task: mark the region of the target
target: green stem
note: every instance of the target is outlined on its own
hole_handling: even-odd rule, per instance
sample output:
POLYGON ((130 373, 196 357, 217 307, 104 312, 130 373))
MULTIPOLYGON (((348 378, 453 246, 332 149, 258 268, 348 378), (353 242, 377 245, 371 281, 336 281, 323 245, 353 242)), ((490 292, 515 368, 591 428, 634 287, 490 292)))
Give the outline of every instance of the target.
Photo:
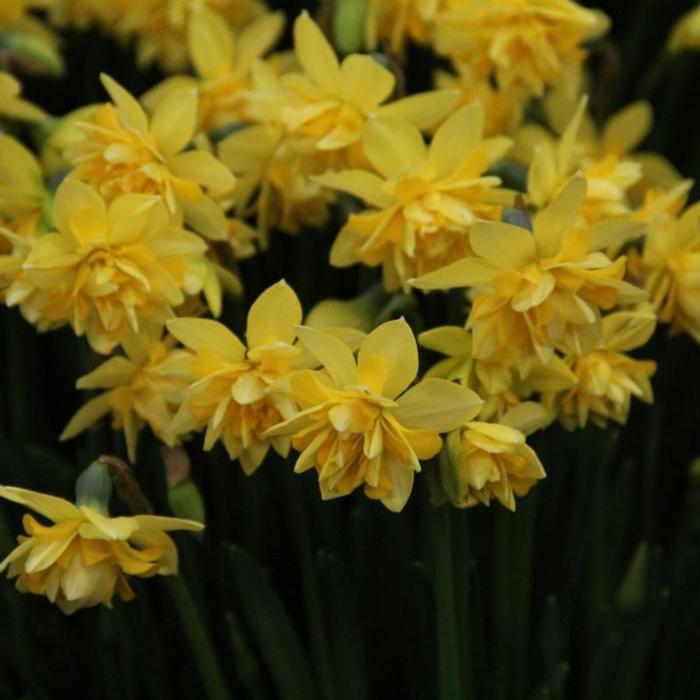
POLYGON ((324 623, 320 592, 309 530, 306 510, 300 489, 299 477, 291 475, 286 489, 294 536, 297 546, 298 555, 311 649, 316 666, 316 673, 320 687, 319 694, 325 700, 332 700, 335 694, 328 639, 324 623))
POLYGON ((209 636, 187 586, 181 576, 167 578, 166 583, 168 590, 189 642, 201 679, 207 697, 213 700, 223 700, 231 697, 217 660, 216 655, 209 636))
POLYGON ((459 643, 455 594, 455 588, 452 570, 453 563, 449 507, 443 506, 433 510, 431 516, 434 559, 434 574, 436 603, 438 655, 438 684, 440 700, 461 700, 463 696, 461 691, 459 643))

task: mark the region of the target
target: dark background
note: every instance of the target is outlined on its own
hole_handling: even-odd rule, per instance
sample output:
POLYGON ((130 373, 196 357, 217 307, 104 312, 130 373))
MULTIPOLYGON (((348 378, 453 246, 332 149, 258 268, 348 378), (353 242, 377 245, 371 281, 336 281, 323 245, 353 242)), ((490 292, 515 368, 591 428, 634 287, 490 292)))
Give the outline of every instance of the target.
MULTIPOLYGON (((693 478, 688 467, 699 454, 700 348, 687 336, 668 339, 663 328, 642 355, 659 360, 654 407, 635 405, 626 428, 588 429, 570 435, 555 427, 533 438, 549 476, 511 514, 498 506, 464 511, 429 506, 425 479, 420 480, 406 510, 398 517, 358 494, 340 501, 321 503, 313 476, 294 477, 281 459, 271 457, 254 477, 246 478, 219 447, 204 455, 196 438, 189 447, 195 478, 208 508, 207 533, 202 542, 180 535, 183 576, 202 615, 234 698, 447 698, 445 676, 458 660, 461 696, 486 700, 506 698, 686 699, 700 697, 700 472, 693 478), (446 618, 456 619, 457 639, 445 638, 446 618)), ((15 593, 12 583, 0 581, 0 698, 197 698, 205 693, 165 582, 135 583, 136 601, 65 617, 42 598, 15 593)), ((101 453, 125 454, 122 438, 105 424, 65 445, 56 441, 65 423, 87 397, 72 386, 94 361, 84 344, 67 329, 40 336, 15 311, 0 308, 0 481, 71 497, 76 474, 101 453)), ((592 61, 597 78, 592 104, 599 119, 640 96, 653 102, 656 126, 643 148, 666 154, 686 177, 700 176, 700 144, 696 95, 700 86, 700 54, 690 53, 659 59, 671 25, 693 2, 600 2, 613 21, 612 34, 595 49, 592 61)), ((324 262, 337 226, 324 232, 308 231, 296 240, 276 234, 270 253, 242 264, 246 300, 229 302, 224 320, 241 332, 246 306, 268 285, 283 276, 297 289, 306 309, 325 296, 351 297, 373 280, 371 272, 333 270, 324 262)), ((26 94, 56 115, 105 97, 97 77, 104 69, 137 94, 159 81, 158 71, 136 72, 131 54, 97 33, 66 35, 66 79, 27 81, 26 94)), ((136 470, 143 487, 160 511, 168 512, 162 463, 155 440, 143 433, 136 470)), ((415 330, 444 320, 450 302, 432 300, 408 311, 415 330)), ((20 525, 21 509, 3 502, 0 506, 0 544, 4 555, 20 525)), ((411 50, 409 81, 413 90, 424 89, 430 65, 423 50, 411 50)), ((292 18, 301 4, 283 5, 292 18)))

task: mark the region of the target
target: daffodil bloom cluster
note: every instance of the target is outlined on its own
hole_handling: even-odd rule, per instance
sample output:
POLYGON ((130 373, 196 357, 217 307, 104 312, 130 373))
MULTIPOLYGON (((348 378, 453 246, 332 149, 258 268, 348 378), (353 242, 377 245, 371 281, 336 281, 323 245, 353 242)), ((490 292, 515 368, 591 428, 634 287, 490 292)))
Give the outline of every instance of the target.
POLYGON ((532 95, 541 95, 545 87, 554 85, 563 74, 575 72, 586 56, 581 44, 606 32, 609 23, 604 14, 584 8, 571 0, 456 0, 436 16, 435 45, 437 52, 450 57, 457 64, 466 63, 478 78, 494 78, 501 89, 532 95))
POLYGON ((108 207, 95 189, 76 180, 67 179, 57 189, 53 210, 55 230, 38 238, 23 263, 21 273, 5 292, 8 305, 18 304, 27 320, 44 322, 51 327, 69 323, 77 335, 85 335, 96 352, 108 353, 133 332, 156 333, 173 313, 173 308, 183 302, 187 268, 204 254, 205 245, 199 237, 174 225, 159 197, 140 194, 118 196, 108 207))
POLYGON ((609 419, 623 425, 627 420, 632 396, 649 404, 654 400, 650 380, 656 369, 656 362, 636 359, 625 353, 642 346, 649 340, 655 328, 657 319, 652 309, 643 306, 637 309, 609 314, 602 320, 602 337, 598 344, 587 352, 580 354, 574 352, 566 353, 563 361, 570 367, 577 380, 567 390, 556 392, 543 392, 542 401, 552 412, 557 414, 562 424, 570 429, 585 426, 589 419, 604 427, 609 419))
POLYGON ((16 579, 16 587, 22 592, 45 596, 68 615, 82 608, 104 605, 111 608, 115 595, 126 602, 134 598, 134 592, 129 582, 130 577, 146 578, 158 575, 175 575, 179 566, 176 545, 166 532, 174 530, 202 531, 202 523, 176 518, 148 515, 112 518, 99 509, 85 504, 77 505, 58 497, 10 486, 0 486, 0 497, 30 508, 50 522, 46 525, 28 513, 23 518, 25 534, 18 537, 19 544, 0 564, 0 573, 8 569, 8 576, 16 579))
POLYGON ((441 379, 426 379, 411 387, 418 370, 417 345, 411 329, 403 319, 381 324, 364 339, 355 358, 351 350, 337 338, 316 328, 298 327, 297 333, 302 343, 322 366, 322 370, 302 370, 294 374, 289 381, 290 392, 299 409, 297 414, 266 432, 271 436, 290 436, 292 445, 299 454, 294 467, 296 473, 316 468, 322 499, 346 496, 361 486, 369 498, 380 500, 388 509, 397 512, 403 509, 411 493, 415 474, 421 470, 420 461, 432 458, 439 452, 442 444, 440 434, 454 429, 477 413, 481 402, 474 392, 456 383, 441 379))
POLYGON ((515 135, 516 148, 513 154, 528 166, 528 196, 533 205, 540 208, 552 202, 567 183, 580 171, 586 177, 587 189, 582 214, 588 222, 593 223, 607 219, 628 217, 633 213, 632 188, 639 183, 643 175, 642 165, 632 153, 650 131, 652 116, 650 106, 644 102, 634 103, 610 117, 599 134, 590 116, 586 113, 587 97, 581 98, 577 104, 567 100, 561 92, 549 95, 544 101, 550 127, 561 134, 557 140, 541 126, 526 124, 515 135))
POLYGON ((526 442, 526 436, 548 422, 548 414, 540 404, 525 401, 506 412, 498 422, 470 421, 462 429, 449 433, 440 461, 441 484, 449 500, 456 506, 462 508, 483 504, 488 505, 494 498, 511 511, 516 509, 515 496, 523 497, 540 480, 546 477, 544 468, 536 453, 526 442))
POLYGON ((175 349, 172 338, 153 340, 142 334, 128 337, 121 343, 125 354, 112 357, 78 380, 75 387, 85 390, 102 389, 106 390, 84 404, 71 419, 60 436, 61 441, 71 439, 111 412, 113 428, 124 432, 129 460, 135 464, 137 456, 138 435, 142 428, 147 424, 158 439, 171 446, 177 443, 169 428, 178 408, 182 404, 190 376, 189 367, 192 355, 184 349, 175 349))
POLYGON ((470 254, 469 234, 476 220, 499 219, 502 204, 512 202, 512 195, 500 189, 500 178, 483 175, 489 166, 501 157, 511 144, 506 137, 487 139, 482 138, 484 114, 481 104, 476 102, 453 113, 436 132, 428 149, 418 129, 399 119, 383 116, 372 118, 364 128, 363 149, 370 164, 379 173, 358 169, 329 173, 315 179, 321 184, 350 193, 367 202, 374 209, 351 215, 335 242, 330 257, 331 264, 344 267, 360 261, 369 266, 381 265, 386 289, 408 288, 407 282, 410 278, 435 270, 470 254))
POLYGON ((259 227, 264 231, 274 224, 293 234, 303 226, 323 224, 328 215, 327 205, 333 198, 313 176, 332 170, 367 166, 367 155, 364 151, 363 128, 371 118, 390 117, 405 120, 418 130, 433 127, 446 117, 458 102, 457 90, 436 90, 391 101, 397 82, 394 74, 369 55, 352 54, 339 61, 332 47, 312 19, 304 11, 294 23, 295 57, 300 70, 283 71, 280 76, 269 64, 258 62, 253 69, 253 89, 248 98, 251 114, 256 113, 257 125, 237 131, 221 143, 221 156, 241 182, 241 206, 257 211, 259 227))
POLYGON ((472 287, 476 289, 467 324, 473 332, 473 351, 476 358, 489 359, 506 347, 526 358, 535 355, 546 361, 561 343, 581 349, 601 334, 601 312, 621 303, 633 303, 645 300, 645 292, 625 280, 625 257, 610 260, 602 251, 617 239, 626 237, 635 224, 628 222, 607 221, 598 225, 588 226, 580 216, 586 193, 586 181, 580 177, 571 181, 549 207, 542 210, 533 219, 531 232, 522 227, 503 223, 479 223, 473 228, 469 240, 474 254, 411 282, 419 289, 445 289, 459 287, 472 287))
POLYGON ((190 381, 179 409, 170 424, 170 432, 177 436, 205 429, 204 449, 209 451, 219 439, 224 444, 231 459, 238 459, 245 473, 250 475, 260 466, 270 447, 283 456, 289 452, 289 438, 283 436, 270 438, 266 434, 267 429, 293 415, 297 406, 284 387, 283 381, 292 370, 302 365, 305 359, 301 348, 295 343, 296 327, 302 320, 302 309, 294 291, 282 281, 266 290, 249 309, 246 331, 246 345, 222 324, 208 319, 180 318, 168 323, 168 331, 193 354, 188 367, 190 381))

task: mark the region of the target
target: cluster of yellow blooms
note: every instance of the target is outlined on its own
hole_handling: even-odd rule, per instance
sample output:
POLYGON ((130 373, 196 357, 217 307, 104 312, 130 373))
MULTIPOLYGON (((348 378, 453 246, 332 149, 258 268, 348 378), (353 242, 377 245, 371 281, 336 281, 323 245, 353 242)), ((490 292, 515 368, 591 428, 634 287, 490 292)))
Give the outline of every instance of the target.
MULTIPOLYGON (((0 72, 0 120, 41 125, 45 140, 35 154, 9 133, 0 134, 0 298, 41 331, 68 325, 107 360, 77 381, 78 389, 101 390, 74 415, 61 437, 68 440, 108 415, 125 435, 129 459, 136 461, 138 433, 146 426, 169 447, 203 431, 205 451, 220 442, 248 475, 259 468, 271 448, 284 457, 295 450, 294 472, 316 469, 323 499, 345 496, 359 488, 394 512, 404 508, 422 461, 433 460, 445 498, 460 508, 496 500, 510 509, 546 473, 526 436, 558 419, 566 428, 626 421, 632 397, 651 403, 654 363, 628 354, 646 344, 660 321, 700 339, 700 204, 684 209, 689 186, 660 155, 636 151, 652 125, 651 108, 638 102, 613 115, 599 130, 589 113, 581 85, 587 47, 608 28, 606 16, 567 0, 369 0, 361 31, 366 49, 383 48, 390 61, 359 52, 341 58, 306 11, 293 24, 293 52, 272 52, 284 30, 284 16, 253 0, 16 0, 0 6, 0 30, 47 31, 29 11, 40 7, 55 26, 97 26, 135 44, 140 65, 155 61, 170 75, 138 99, 106 74, 101 78, 109 99, 54 120, 22 97, 18 80, 0 72), (406 320, 328 320, 328 313, 304 315, 298 297, 283 280, 271 286, 250 306, 244 337, 204 315, 220 316, 223 291, 242 292, 234 261, 266 251, 272 230, 291 234, 326 225, 337 202, 349 213, 331 248, 330 265, 379 268, 386 293, 461 290, 465 323, 435 327, 415 336, 406 320), (453 68, 435 75, 435 90, 406 96, 391 61, 400 62, 409 40, 429 46, 453 68), (444 356, 419 379, 418 345, 444 356), (520 192, 498 174, 520 173, 520 192), (529 123, 525 113, 544 114, 544 123, 529 123)), ((0 496, 27 505, 55 523, 46 527, 27 515, 21 545, 3 562, 22 590, 45 594, 66 611, 133 595, 124 576, 173 572, 174 546, 162 532, 170 524, 150 516, 110 519, 86 506, 3 486, 0 496)), ((673 43, 692 45, 689 18, 673 43)))

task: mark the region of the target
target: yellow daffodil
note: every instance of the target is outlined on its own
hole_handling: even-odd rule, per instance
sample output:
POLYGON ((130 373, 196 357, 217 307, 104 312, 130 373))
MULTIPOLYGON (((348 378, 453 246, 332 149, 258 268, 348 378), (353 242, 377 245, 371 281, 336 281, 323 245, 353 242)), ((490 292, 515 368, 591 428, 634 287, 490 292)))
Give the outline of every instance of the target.
POLYGON ((545 471, 536 453, 526 442, 526 436, 548 422, 547 412, 538 403, 524 402, 506 412, 498 423, 475 421, 467 423, 464 428, 448 435, 440 462, 441 481, 446 493, 453 504, 462 508, 483 504, 487 505, 494 499, 513 512, 516 508, 515 496, 523 497, 540 480, 546 477, 545 471))
POLYGON ((224 215, 219 206, 205 193, 204 188, 214 195, 226 193, 234 187, 235 181, 228 169, 210 153, 204 150, 185 150, 195 131, 197 118, 197 93, 193 88, 184 88, 171 91, 158 102, 150 119, 136 99, 110 77, 103 74, 102 81, 114 102, 99 106, 92 120, 78 123, 83 136, 67 147, 64 155, 74 169, 72 175, 93 185, 108 201, 126 193, 157 194, 162 198, 172 216, 183 212, 200 233, 214 238, 224 235, 226 225, 224 215))
MULTIPOLYGON (((352 54, 339 63, 333 49, 320 30, 305 11, 296 20, 294 26, 295 55, 303 72, 286 74, 280 79, 289 96, 282 104, 280 117, 285 129, 294 139, 296 147, 303 151, 320 151, 329 156, 329 164, 340 166, 349 163, 347 150, 359 144, 363 126, 369 116, 381 114, 404 118, 420 129, 434 126, 447 116, 457 103, 458 93, 454 90, 436 91, 414 95, 385 105, 394 91, 396 80, 393 74, 368 55, 352 54)), ((355 159, 361 159, 361 154, 354 154, 355 159)))
MULTIPOLYGON (((671 324, 671 332, 686 331, 699 343, 700 336, 700 203, 695 203, 678 216, 669 215, 657 216, 650 221, 641 262, 636 268, 643 277, 652 303, 658 314, 660 321, 671 324)), ((686 194, 680 191, 681 202, 686 194)))
POLYGON ((168 79, 149 93, 149 100, 159 99, 172 90, 184 87, 196 88, 198 95, 198 131, 208 131, 223 125, 253 121, 249 108, 250 92, 253 86, 250 74, 253 64, 273 47, 284 28, 284 16, 280 13, 267 13, 254 20, 237 35, 232 32, 230 27, 219 14, 206 10, 201 10, 193 15, 188 28, 187 41, 188 51, 197 77, 175 76, 168 79))
POLYGON ((554 85, 566 71, 579 66, 587 55, 580 45, 585 41, 602 35, 610 24, 604 14, 583 7, 569 0, 454 0, 447 9, 437 15, 435 34, 436 48, 439 53, 451 56, 456 63, 467 63, 478 77, 493 77, 501 89, 539 96, 546 86, 554 85))
POLYGON ((201 531, 204 525, 194 521, 161 516, 145 515, 111 518, 107 514, 87 505, 76 505, 61 498, 13 486, 0 486, 0 497, 27 507, 47 519, 51 524, 43 524, 30 514, 24 514, 23 523, 26 534, 18 537, 19 544, 0 564, 0 573, 9 567, 8 577, 17 579, 16 585, 19 591, 45 596, 65 613, 70 614, 82 608, 104 605, 111 608, 115 595, 125 601, 133 599, 134 593, 129 583, 129 577, 147 578, 157 575, 175 575, 178 568, 177 548, 167 531, 178 530, 201 531))
MULTIPOLYGON (((0 133, 0 226, 15 232, 31 233, 35 230, 43 213, 43 206, 48 197, 40 165, 32 153, 18 141, 6 134, 0 133)), ((0 242, 0 253, 2 248, 0 242)))
POLYGON ((551 357, 554 347, 565 341, 570 347, 584 348, 599 338, 601 310, 609 310, 617 303, 633 303, 645 299, 645 292, 624 280, 626 261, 624 255, 612 261, 601 250, 641 228, 633 222, 607 221, 589 227, 583 223, 580 213, 586 194, 586 181, 578 176, 572 180, 550 206, 534 216, 532 233, 524 228, 503 223, 481 222, 476 224, 470 233, 470 243, 475 255, 412 281, 413 286, 423 289, 476 288, 467 326, 473 331, 473 353, 476 358, 488 359, 508 345, 525 358, 535 353, 545 362, 551 357))
MULTIPOLYGON (((128 336, 140 331, 156 334, 164 322, 173 316, 173 308, 184 301, 183 290, 187 265, 202 256, 206 246, 199 237, 176 227, 170 222, 166 208, 158 197, 138 194, 122 195, 107 206, 96 189, 70 178, 60 185, 55 196, 53 215, 56 231, 42 236, 33 247, 24 264, 23 269, 27 293, 38 288, 45 296, 44 305, 37 313, 52 323, 70 323, 77 335, 84 335, 96 352, 107 353, 128 336)), ((13 302, 22 304, 25 296, 19 291, 13 295, 13 302)))
POLYGON ((439 379, 426 379, 409 389, 418 372, 418 357, 415 339, 407 323, 402 319, 382 324, 368 335, 360 346, 356 362, 351 350, 338 339, 320 330, 301 326, 297 330, 300 340, 326 371, 303 370, 293 375, 289 383, 291 394, 301 410, 298 414, 268 431, 271 436, 291 436, 293 448, 301 453, 294 466, 297 473, 316 468, 322 498, 328 499, 347 495, 362 485, 368 498, 379 499, 389 509, 396 512, 402 510, 411 493, 415 473, 420 471, 420 460, 430 459, 438 453, 442 444, 440 434, 454 429, 477 413, 481 402, 474 392, 455 383, 439 379))
POLYGON ((39 122, 47 119, 47 114, 40 108, 28 101, 21 98, 21 84, 10 74, 6 72, 0 71, 0 117, 15 119, 33 122, 39 122))
POLYGON ((313 174, 324 171, 325 167, 322 157, 312 154, 303 155, 294 149, 282 129, 265 124, 259 124, 238 130, 223 140, 219 148, 219 157, 236 176, 235 205, 239 216, 255 216, 262 247, 267 249, 269 233, 272 228, 278 228, 288 234, 298 234, 302 228, 319 226, 326 222, 330 215, 329 206, 333 199, 333 193, 312 179, 313 174))
POLYGON ((294 327, 302 320, 302 309, 294 291, 282 281, 266 289, 249 309, 246 333, 247 347, 223 324, 207 319, 179 318, 168 323, 169 332, 194 354, 190 368, 192 382, 169 430, 175 436, 206 428, 204 450, 210 450, 218 440, 222 441, 231 459, 238 459, 245 473, 250 475, 261 465, 271 445, 279 454, 286 455, 289 449, 289 439, 283 436, 270 439, 264 434, 267 429, 294 414, 296 407, 293 401, 277 383, 298 365, 302 351, 295 343, 296 334, 294 327))
POLYGON ((564 357, 578 381, 567 391, 545 395, 543 399, 553 412, 557 412, 561 423, 569 429, 584 427, 589 420, 604 427, 609 419, 621 424, 626 423, 632 396, 648 403, 653 403, 653 393, 649 378, 655 373, 656 362, 631 358, 626 352, 643 346, 653 334, 657 318, 650 308, 643 307, 636 310, 613 313, 605 317, 602 322, 602 339, 599 346, 580 356, 573 354, 564 357))
POLYGON ((385 42, 393 54, 401 54, 404 50, 406 41, 410 40, 420 44, 429 44, 432 39, 435 17, 439 11, 449 6, 449 0, 368 0, 367 17, 367 43, 369 48, 374 50, 385 42))
POLYGON ((495 88, 488 79, 476 77, 470 67, 463 64, 455 65, 456 74, 439 69, 435 73, 435 84, 438 89, 458 89, 460 93, 459 105, 467 105, 477 100, 483 104, 485 113, 484 126, 484 135, 488 137, 512 133, 521 121, 524 105, 524 100, 512 92, 495 88))
POLYGON ((629 154, 645 137, 651 126, 652 115, 650 106, 644 102, 634 103, 612 116, 599 135, 586 111, 587 98, 583 98, 572 112, 569 106, 560 107, 562 111, 549 114, 555 130, 562 132, 558 142, 540 128, 526 128, 528 149, 532 153, 528 181, 528 194, 532 203, 540 208, 550 203, 573 176, 582 171, 587 181, 587 195, 581 212, 589 223, 631 215, 631 207, 627 192, 642 178, 642 166, 629 154), (565 115, 571 115, 567 122, 565 115))
POLYGON ((181 405, 189 379, 189 367, 192 355, 183 349, 173 349, 171 339, 151 340, 142 336, 132 336, 123 342, 124 355, 112 357, 91 372, 78 379, 75 387, 86 390, 101 389, 106 390, 83 405, 71 419, 61 435, 60 440, 71 439, 111 412, 113 428, 124 432, 129 459, 132 463, 136 462, 138 434, 146 424, 159 439, 172 447, 177 442, 168 430, 177 409, 181 405))
POLYGON ((382 266, 385 285, 390 292, 400 286, 406 288, 408 278, 430 272, 469 254, 469 233, 476 219, 498 219, 502 204, 512 201, 512 194, 499 189, 500 178, 483 175, 487 168, 507 150, 510 142, 505 138, 486 139, 482 137, 484 114, 482 105, 476 102, 455 112, 436 132, 430 146, 426 147, 419 130, 403 120, 382 116, 373 118, 367 123, 363 138, 363 149, 369 161, 379 174, 364 170, 348 170, 316 177, 321 184, 353 194, 372 206, 372 210, 351 215, 334 243, 330 258, 332 265, 343 267, 361 262, 369 266, 382 266))
POLYGON ((476 392, 484 400, 478 415, 481 421, 499 420, 512 408, 536 392, 549 391, 562 391, 571 387, 578 380, 563 360, 554 354, 546 363, 533 356, 529 362, 517 363, 506 348, 494 358, 483 360, 474 357, 472 350, 472 333, 464 327, 452 326, 442 326, 427 331, 417 336, 421 346, 448 356, 431 367, 426 376, 458 381, 476 392))

